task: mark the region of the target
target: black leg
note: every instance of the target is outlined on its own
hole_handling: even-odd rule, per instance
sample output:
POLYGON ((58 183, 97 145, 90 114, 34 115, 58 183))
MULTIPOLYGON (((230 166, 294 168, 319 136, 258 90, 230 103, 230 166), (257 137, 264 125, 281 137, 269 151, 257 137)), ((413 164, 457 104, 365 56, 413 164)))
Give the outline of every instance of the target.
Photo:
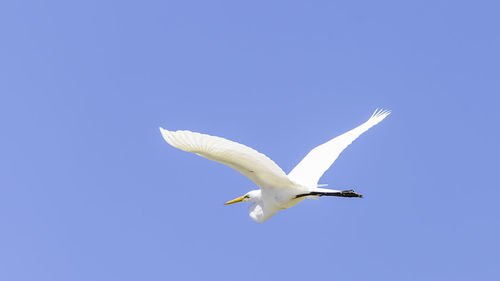
POLYGON ((347 197, 356 197, 360 198, 364 197, 362 195, 355 192, 353 191, 355 190, 344 190, 346 191, 336 192, 311 192, 303 194, 298 195, 294 198, 298 198, 308 196, 328 196, 347 197))

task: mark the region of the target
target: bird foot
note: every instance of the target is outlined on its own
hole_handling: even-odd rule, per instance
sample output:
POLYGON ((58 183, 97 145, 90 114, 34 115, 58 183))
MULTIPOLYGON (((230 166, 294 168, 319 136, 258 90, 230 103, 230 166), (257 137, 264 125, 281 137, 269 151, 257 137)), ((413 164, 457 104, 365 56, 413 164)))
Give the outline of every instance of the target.
POLYGON ((340 196, 343 197, 356 197, 360 198, 364 197, 362 195, 355 192, 353 191, 355 190, 344 190, 346 191, 341 191, 340 196))

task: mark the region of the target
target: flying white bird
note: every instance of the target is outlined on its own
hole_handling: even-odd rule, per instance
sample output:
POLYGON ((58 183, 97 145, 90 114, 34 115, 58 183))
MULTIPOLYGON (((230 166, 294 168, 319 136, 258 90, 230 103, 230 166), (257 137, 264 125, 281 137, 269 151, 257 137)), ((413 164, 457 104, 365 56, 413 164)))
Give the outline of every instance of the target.
POLYGON ((366 122, 355 128, 311 150, 299 164, 287 175, 278 165, 265 155, 247 146, 219 137, 188 131, 169 131, 160 127, 161 133, 166 142, 175 147, 221 163, 233 168, 249 178, 261 188, 257 190, 253 190, 242 196, 225 203, 225 205, 241 202, 254 202, 249 208, 251 218, 257 222, 264 222, 280 210, 289 208, 297 204, 306 198, 315 198, 319 196, 362 197, 362 195, 356 193, 352 190, 337 190, 322 188, 318 184, 319 179, 333 163, 344 149, 363 133, 380 122, 391 113, 386 110, 376 110, 366 122))

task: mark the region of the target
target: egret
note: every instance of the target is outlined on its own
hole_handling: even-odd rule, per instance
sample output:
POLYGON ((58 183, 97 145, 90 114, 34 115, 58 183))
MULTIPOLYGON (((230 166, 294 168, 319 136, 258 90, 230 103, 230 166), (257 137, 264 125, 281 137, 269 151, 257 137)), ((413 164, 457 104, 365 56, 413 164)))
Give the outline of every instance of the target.
POLYGON ((249 215, 255 222, 265 222, 280 210, 289 208, 297 204, 306 198, 316 198, 322 196, 355 197, 363 197, 352 190, 337 190, 321 188, 325 185, 318 185, 319 179, 338 157, 342 151, 364 132, 380 122, 389 115, 390 111, 377 109, 367 121, 357 127, 318 146, 311 150, 288 175, 273 161, 265 155, 245 145, 219 137, 183 130, 177 131, 169 131, 160 127, 161 134, 167 143, 178 149, 194 153, 198 155, 221 163, 233 168, 253 181, 260 189, 250 191, 242 196, 225 203, 227 205, 239 202, 254 202, 249 208, 249 215))

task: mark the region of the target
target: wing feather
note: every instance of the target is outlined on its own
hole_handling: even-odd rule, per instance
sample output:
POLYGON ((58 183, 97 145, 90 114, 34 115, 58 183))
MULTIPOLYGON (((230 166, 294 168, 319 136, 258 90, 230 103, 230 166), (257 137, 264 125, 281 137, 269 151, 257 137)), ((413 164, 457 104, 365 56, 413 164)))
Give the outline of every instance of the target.
POLYGON ((160 128, 161 133, 166 142, 175 147, 182 150, 194 153, 200 156, 222 163, 235 169, 253 181, 261 188, 272 187, 287 187, 293 185, 285 173, 278 165, 265 155, 253 149, 242 144, 219 137, 188 131, 170 131, 160 128))
POLYGON ((313 188, 317 187, 318 181, 324 173, 333 163, 344 149, 363 133, 380 122, 390 114, 389 110, 376 110, 372 115, 369 120, 357 127, 323 144, 316 147, 307 154, 303 159, 288 175, 291 180, 306 187, 313 188))

